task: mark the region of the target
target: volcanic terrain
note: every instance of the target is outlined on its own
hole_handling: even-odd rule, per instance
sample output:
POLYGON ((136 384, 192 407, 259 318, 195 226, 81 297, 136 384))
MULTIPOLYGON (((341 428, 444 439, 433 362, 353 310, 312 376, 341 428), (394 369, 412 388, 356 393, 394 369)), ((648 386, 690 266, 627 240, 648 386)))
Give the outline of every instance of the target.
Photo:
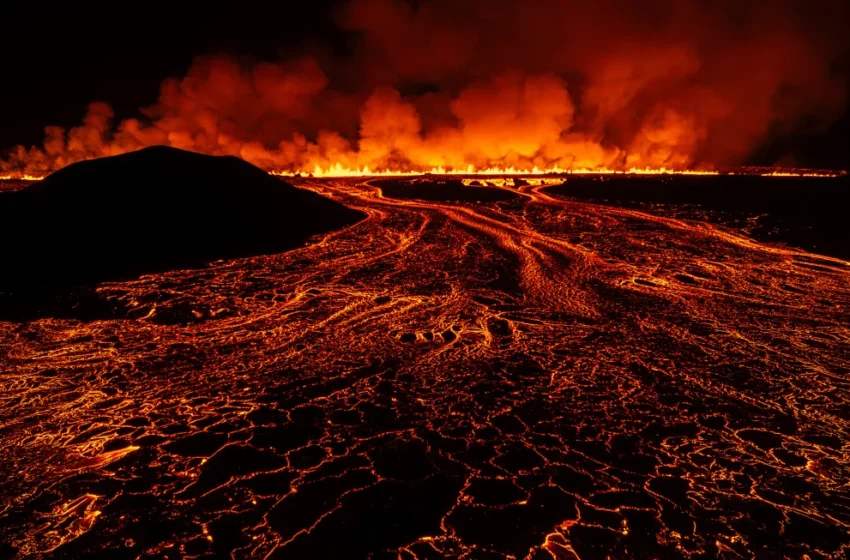
MULTIPOLYGON (((850 261, 794 247, 757 241, 746 224, 770 209, 732 210, 678 201, 611 206, 576 200, 577 192, 532 177, 477 186, 443 182, 439 195, 403 180, 293 178, 293 184, 365 214, 366 218, 287 252, 216 261, 205 268, 163 271, 100 283, 95 294, 112 318, 86 321, 57 318, 0 323, 0 360, 6 366, 0 385, 0 480, 0 556, 102 557, 393 558, 838 558, 850 552, 850 413, 850 261)), ((693 188, 712 189, 728 179, 709 177, 693 188)), ((799 189, 821 179, 797 179, 799 189)))

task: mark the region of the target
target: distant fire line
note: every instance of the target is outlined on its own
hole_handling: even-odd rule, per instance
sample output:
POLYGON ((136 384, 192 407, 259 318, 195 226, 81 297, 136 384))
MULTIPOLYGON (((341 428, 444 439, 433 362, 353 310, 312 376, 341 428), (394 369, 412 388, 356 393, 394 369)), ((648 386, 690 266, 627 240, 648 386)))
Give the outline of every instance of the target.
MULTIPOLYGON (((565 169, 557 167, 544 169, 535 167, 531 169, 501 168, 492 168, 478 169, 471 166, 465 169, 447 169, 436 167, 426 171, 414 171, 386 170, 374 171, 367 167, 359 169, 346 168, 338 164, 325 168, 317 166, 312 172, 302 171, 268 171, 271 175, 289 177, 335 178, 358 177, 387 177, 436 175, 441 176, 533 176, 590 175, 651 176, 665 175, 682 176, 739 176, 830 178, 845 176, 847 171, 831 171, 788 169, 723 171, 703 170, 683 170, 640 168, 633 168, 626 170, 602 169, 565 169)), ((18 175, 0 175, 0 180, 37 181, 44 177, 26 174, 18 175)))
POLYGON ((668 175, 701 176, 736 175, 783 177, 837 177, 846 175, 845 171, 829 171, 792 169, 750 170, 724 172, 713 170, 675 170, 663 168, 656 169, 648 168, 631 168, 627 170, 581 168, 577 169, 552 168, 542 169, 535 167, 531 169, 501 168, 476 169, 471 166, 465 169, 445 169, 437 166, 429 171, 411 171, 391 170, 373 171, 367 167, 359 169, 351 169, 338 165, 325 168, 316 166, 311 173, 304 172, 270 171, 274 175, 290 177, 303 176, 311 176, 315 178, 329 178, 389 176, 416 176, 429 175, 462 176, 530 176, 561 175, 668 175))
POLYGON ((29 175, 23 174, 25 175, 4 175, 0 176, 0 180, 10 180, 31 181, 37 181, 43 178, 38 176, 29 175))

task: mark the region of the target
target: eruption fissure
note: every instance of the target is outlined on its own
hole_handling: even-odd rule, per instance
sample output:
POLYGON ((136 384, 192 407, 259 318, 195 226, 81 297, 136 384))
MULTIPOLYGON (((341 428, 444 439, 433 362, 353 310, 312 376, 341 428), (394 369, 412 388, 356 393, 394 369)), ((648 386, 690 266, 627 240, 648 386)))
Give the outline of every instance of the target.
MULTIPOLYGON (((315 167, 312 172, 302 171, 268 171, 272 176, 288 177, 311 176, 317 178, 376 177, 412 177, 430 175, 471 177, 482 176, 490 178, 552 176, 556 179, 568 175, 672 175, 695 176, 744 175, 768 177, 834 178, 846 175, 846 171, 795 169, 786 169, 782 168, 755 170, 744 169, 737 171, 724 172, 705 170, 675 170, 663 168, 659 169, 642 169, 634 168, 626 170, 602 169, 578 169, 568 170, 559 168, 520 170, 512 168, 493 168, 481 169, 469 168, 459 170, 436 168, 424 171, 379 170, 375 171, 368 168, 355 169, 345 168, 340 165, 335 165, 327 168, 315 167)), ((0 180, 37 181, 44 177, 27 174, 8 174, 0 176, 0 180)))

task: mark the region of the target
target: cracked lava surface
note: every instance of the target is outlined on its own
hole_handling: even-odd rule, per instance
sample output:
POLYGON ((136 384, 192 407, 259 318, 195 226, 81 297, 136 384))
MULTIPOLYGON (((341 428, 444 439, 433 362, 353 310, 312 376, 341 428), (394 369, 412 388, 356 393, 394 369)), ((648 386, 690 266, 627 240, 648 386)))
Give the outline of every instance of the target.
POLYGON ((442 202, 383 197, 377 180, 360 179, 293 181, 369 214, 367 220, 288 253, 215 263, 203 270, 178 271, 100 285, 98 294, 126 311, 128 319, 84 322, 50 319, 21 323, 0 322, 0 359, 5 366, 0 385, 0 556, 105 557, 388 558, 829 558, 850 555, 850 495, 847 442, 850 412, 850 262, 760 243, 707 223, 579 202, 555 195, 541 185, 496 186, 501 196, 442 202))

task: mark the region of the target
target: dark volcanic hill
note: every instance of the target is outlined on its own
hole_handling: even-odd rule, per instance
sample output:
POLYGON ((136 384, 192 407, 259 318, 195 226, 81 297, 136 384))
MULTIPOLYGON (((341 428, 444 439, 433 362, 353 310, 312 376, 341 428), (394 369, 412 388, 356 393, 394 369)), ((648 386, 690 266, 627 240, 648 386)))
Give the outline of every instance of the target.
POLYGON ((7 293, 40 291, 49 288, 129 278, 146 273, 201 266, 213 260, 276 253, 300 246, 312 235, 333 231, 359 221, 365 215, 317 194, 291 186, 236 157, 212 157, 166 147, 153 147, 132 153, 74 164, 21 191, 0 195, 0 262, 3 268, 0 290, 7 293))

